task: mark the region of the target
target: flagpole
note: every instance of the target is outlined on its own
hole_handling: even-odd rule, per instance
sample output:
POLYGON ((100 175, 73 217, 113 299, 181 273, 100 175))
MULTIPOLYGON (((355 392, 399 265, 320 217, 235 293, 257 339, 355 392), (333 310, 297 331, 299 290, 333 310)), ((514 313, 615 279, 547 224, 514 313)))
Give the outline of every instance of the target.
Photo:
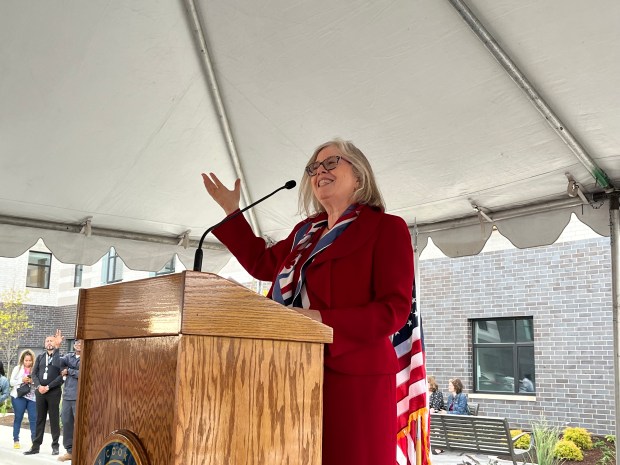
POLYGON ((416 298, 417 308, 419 315, 421 315, 420 296, 421 292, 420 279, 419 254, 418 241, 418 233, 417 218, 414 218, 413 235, 414 262, 414 280, 416 291, 416 298))

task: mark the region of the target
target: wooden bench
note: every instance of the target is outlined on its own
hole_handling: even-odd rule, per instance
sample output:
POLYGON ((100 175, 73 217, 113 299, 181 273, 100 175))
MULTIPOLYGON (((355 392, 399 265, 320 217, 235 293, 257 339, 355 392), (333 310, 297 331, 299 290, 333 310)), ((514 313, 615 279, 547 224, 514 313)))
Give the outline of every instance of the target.
POLYGON ((470 413, 470 415, 474 415, 477 416, 479 411, 479 404, 477 403, 468 402, 468 406, 470 413))
POLYGON ((532 446, 532 441, 527 449, 518 449, 514 448, 514 442, 525 433, 520 434, 514 438, 511 437, 507 419, 501 418, 481 416, 441 414, 431 414, 430 440, 432 449, 443 449, 453 451, 463 451, 497 455, 509 455, 515 465, 517 465, 517 458, 528 452, 532 446))

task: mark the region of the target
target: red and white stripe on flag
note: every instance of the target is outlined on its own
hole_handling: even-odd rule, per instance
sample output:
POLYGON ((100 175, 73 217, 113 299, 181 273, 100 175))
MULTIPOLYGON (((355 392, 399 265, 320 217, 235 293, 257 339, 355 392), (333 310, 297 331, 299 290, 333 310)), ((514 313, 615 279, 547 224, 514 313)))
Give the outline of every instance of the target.
POLYGON ((397 417, 398 425, 397 448, 397 465, 430 465, 429 420, 429 413, 427 403, 427 394, 425 360, 422 326, 417 310, 414 285, 411 313, 405 326, 393 336, 393 344, 397 355, 400 368, 396 381, 397 391, 397 417))

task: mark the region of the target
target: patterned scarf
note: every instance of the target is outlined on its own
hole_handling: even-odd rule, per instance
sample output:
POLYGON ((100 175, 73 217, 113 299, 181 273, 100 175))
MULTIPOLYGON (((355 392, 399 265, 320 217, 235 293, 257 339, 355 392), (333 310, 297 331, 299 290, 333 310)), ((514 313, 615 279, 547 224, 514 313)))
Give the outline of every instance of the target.
POLYGON ((357 204, 352 204, 340 217, 336 223, 325 236, 321 237, 328 223, 326 212, 319 214, 313 222, 309 222, 300 228, 295 235, 291 251, 284 261, 273 286, 272 299, 288 307, 310 308, 310 302, 306 291, 305 280, 305 274, 308 267, 317 255, 331 245, 335 240, 359 215, 364 206, 357 204))

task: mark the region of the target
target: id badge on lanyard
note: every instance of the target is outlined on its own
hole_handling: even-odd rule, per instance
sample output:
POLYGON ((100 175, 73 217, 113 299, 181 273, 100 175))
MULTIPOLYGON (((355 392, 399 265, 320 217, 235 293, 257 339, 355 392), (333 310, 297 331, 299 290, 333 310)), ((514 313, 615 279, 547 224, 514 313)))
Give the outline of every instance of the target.
POLYGON ((46 354, 46 362, 45 371, 43 376, 43 380, 47 380, 48 378, 48 368, 53 358, 48 355, 50 354, 46 354))

